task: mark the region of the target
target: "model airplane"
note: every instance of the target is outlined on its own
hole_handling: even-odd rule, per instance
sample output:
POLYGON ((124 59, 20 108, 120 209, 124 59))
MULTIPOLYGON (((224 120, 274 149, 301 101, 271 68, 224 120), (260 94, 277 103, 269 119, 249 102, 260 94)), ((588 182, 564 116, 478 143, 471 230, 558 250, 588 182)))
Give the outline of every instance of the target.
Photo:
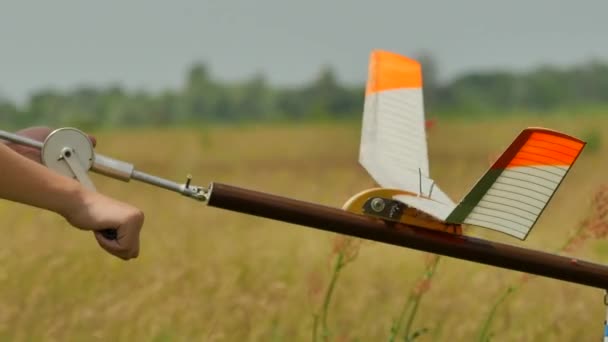
POLYGON ((457 205, 430 179, 423 103, 422 72, 419 62, 403 56, 385 51, 375 51, 371 53, 364 108, 359 161, 380 187, 364 191, 354 196, 344 205, 344 209, 354 212, 408 225, 462 234, 461 224, 468 224, 492 229, 524 240, 583 149, 585 142, 565 134, 544 128, 528 128, 522 131, 466 196, 457 205))

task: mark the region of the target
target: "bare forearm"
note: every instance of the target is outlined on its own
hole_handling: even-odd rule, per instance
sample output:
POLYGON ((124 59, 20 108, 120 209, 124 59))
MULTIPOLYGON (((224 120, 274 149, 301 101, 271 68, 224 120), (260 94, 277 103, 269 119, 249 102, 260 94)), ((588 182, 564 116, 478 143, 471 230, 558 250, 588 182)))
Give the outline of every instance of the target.
POLYGON ((77 181, 60 175, 35 162, 20 155, 0 142, 0 197, 9 200, 49 210, 64 216, 81 201, 81 198, 85 191, 77 181))
MULTIPOLYGON (((9 147, 0 142, 0 197, 9 200, 49 210, 57 213, 64 217, 72 226, 82 229, 95 231, 94 236, 100 246, 108 252, 120 258, 125 260, 137 257, 139 253, 139 236, 143 223, 144 218, 143 213, 139 209, 96 192, 88 190, 75 180, 58 174, 38 163, 40 155, 38 150, 27 150, 14 146, 9 147), (99 230, 116 229, 117 239, 107 239, 99 230)), ((38 140, 45 137, 49 130, 36 132, 30 129, 22 131, 27 136, 32 137, 39 133, 38 140)))

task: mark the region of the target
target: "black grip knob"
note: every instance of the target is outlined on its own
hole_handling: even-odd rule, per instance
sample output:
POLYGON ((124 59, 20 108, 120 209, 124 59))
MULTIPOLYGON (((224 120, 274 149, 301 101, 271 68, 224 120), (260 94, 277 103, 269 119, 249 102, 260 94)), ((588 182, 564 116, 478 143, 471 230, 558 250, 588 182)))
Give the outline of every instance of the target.
POLYGON ((115 229, 103 229, 105 230, 101 230, 100 233, 103 237, 109 240, 117 240, 117 230, 115 229))

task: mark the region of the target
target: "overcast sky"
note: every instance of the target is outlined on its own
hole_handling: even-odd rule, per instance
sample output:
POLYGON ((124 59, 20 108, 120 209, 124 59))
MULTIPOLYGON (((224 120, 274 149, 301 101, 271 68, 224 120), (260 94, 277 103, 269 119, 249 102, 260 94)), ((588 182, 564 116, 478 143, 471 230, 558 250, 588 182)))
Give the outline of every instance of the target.
POLYGON ((322 64, 333 64, 341 80, 361 83, 366 78, 367 59, 371 49, 379 48, 412 55, 424 50, 431 52, 438 61, 441 75, 445 79, 473 69, 499 68, 526 69, 542 63, 568 65, 594 58, 608 58, 608 1, 511 0, 507 1, 471 0, 449 1, 327 0, 176 0, 172 1, 140 0, 56 0, 50 1, 0 0, 0 94, 21 101, 34 90, 50 86, 68 89, 81 84, 105 85, 119 83, 127 87, 154 90, 176 87, 180 84, 189 65, 197 61, 206 61, 215 77, 226 80, 241 79, 263 71, 274 84, 293 84, 313 79, 322 64))

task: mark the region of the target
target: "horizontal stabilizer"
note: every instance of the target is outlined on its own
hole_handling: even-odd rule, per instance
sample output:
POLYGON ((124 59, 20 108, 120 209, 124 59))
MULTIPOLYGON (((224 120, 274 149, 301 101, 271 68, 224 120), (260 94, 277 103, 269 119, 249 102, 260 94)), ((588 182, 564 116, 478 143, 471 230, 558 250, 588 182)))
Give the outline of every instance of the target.
POLYGON ((586 144, 580 140, 562 133, 542 128, 528 128, 521 133, 464 198, 445 220, 450 223, 464 223, 493 229, 524 240, 586 144))

